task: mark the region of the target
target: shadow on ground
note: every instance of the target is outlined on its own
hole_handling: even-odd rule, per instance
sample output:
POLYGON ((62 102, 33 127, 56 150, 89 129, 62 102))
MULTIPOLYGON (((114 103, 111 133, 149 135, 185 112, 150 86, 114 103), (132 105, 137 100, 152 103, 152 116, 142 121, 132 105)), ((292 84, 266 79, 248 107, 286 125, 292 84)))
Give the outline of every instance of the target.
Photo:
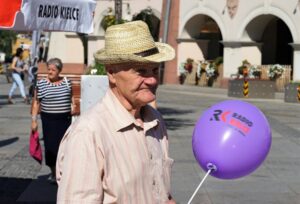
POLYGON ((16 202, 19 197, 24 191, 28 186, 31 183, 32 179, 13 178, 0 177, 0 203, 4 203, 7 204, 12 203, 16 203, 16 202))
POLYGON ((2 140, 0 140, 0 148, 4 146, 10 145, 11 144, 19 140, 19 137, 15 137, 13 138, 2 140))
POLYGON ((172 108, 158 108, 158 110, 163 116, 168 130, 175 130, 190 126, 194 126, 195 122, 193 120, 187 119, 181 119, 177 116, 180 115, 189 114, 195 112, 192 110, 180 110, 172 108))

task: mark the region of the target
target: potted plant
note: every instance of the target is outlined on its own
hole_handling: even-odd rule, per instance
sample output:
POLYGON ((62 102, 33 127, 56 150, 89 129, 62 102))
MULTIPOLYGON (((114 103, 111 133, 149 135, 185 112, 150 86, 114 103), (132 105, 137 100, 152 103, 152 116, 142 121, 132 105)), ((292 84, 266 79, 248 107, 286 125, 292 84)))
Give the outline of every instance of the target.
POLYGON ((261 77, 261 68, 259 66, 255 65, 251 65, 249 69, 249 77, 251 78, 260 79, 261 77))
POLYGON ((214 61, 214 62, 216 66, 217 67, 222 64, 223 64, 223 58, 224 57, 221 56, 217 57, 214 61))
POLYGON ((249 69, 250 64, 247 60, 243 60, 242 63, 242 65, 238 67, 238 78, 239 76, 239 75, 243 75, 243 77, 247 77, 249 73, 248 67, 249 69))
POLYGON ((206 69, 208 65, 209 67, 209 62, 205 61, 200 63, 199 76, 200 78, 202 75, 202 74, 206 73, 206 69))
POLYGON ((219 75, 217 67, 215 63, 216 62, 212 62, 207 66, 206 67, 206 74, 208 79, 207 84, 210 87, 214 86, 213 85, 213 83, 219 75))
POLYGON ((190 58, 187 58, 187 59, 184 65, 184 69, 189 73, 191 73, 193 68, 193 64, 194 60, 190 58))
POLYGON ((271 66, 268 72, 268 77, 269 75, 270 80, 274 81, 280 77, 283 73, 284 72, 284 68, 279 64, 275 64, 271 66))
POLYGON ((183 84, 186 78, 186 72, 187 72, 184 67, 185 66, 185 62, 181 63, 180 62, 179 71, 179 83, 182 84, 183 84))
POLYGON ((118 22, 115 15, 114 14, 112 7, 108 7, 107 12, 107 13, 103 18, 100 24, 102 28, 106 31, 106 29, 112 25, 121 24, 127 22, 127 20, 123 19, 122 19, 118 22))

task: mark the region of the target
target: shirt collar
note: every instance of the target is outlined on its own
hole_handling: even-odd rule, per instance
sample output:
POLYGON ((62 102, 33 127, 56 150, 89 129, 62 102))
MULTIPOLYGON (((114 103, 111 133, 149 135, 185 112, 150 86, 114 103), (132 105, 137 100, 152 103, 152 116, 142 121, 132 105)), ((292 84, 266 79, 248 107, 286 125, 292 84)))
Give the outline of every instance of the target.
MULTIPOLYGON (((106 107, 115 120, 114 122, 115 127, 115 131, 120 131, 132 125, 136 126, 140 126, 136 121, 135 119, 126 109, 120 102, 116 96, 114 94, 111 89, 108 89, 108 90, 102 102, 106 107)), ((141 108, 141 116, 144 120, 144 130, 145 132, 150 129, 158 125, 159 121, 157 115, 157 113, 155 113, 154 109, 148 105, 145 106, 141 108)))

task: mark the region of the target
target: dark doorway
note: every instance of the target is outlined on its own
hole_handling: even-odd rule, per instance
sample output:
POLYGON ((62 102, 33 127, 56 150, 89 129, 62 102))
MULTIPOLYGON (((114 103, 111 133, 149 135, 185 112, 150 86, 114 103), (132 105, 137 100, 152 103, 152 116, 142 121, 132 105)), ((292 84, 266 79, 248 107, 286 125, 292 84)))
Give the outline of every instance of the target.
POLYGON ((264 31, 264 33, 262 39, 263 44, 262 51, 262 64, 280 64, 284 65, 288 64, 292 64, 293 58, 293 50, 291 46, 288 44, 293 42, 292 36, 289 29, 285 23, 280 19, 276 18, 274 18, 269 22, 264 31))

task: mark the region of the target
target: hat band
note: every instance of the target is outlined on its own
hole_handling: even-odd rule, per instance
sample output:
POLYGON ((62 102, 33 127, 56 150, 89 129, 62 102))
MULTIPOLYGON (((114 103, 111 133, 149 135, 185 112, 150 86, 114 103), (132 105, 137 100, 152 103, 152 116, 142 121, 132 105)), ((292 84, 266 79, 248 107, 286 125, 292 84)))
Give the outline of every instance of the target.
POLYGON ((134 54, 142 57, 146 57, 151 55, 159 53, 159 51, 157 47, 156 47, 149 49, 138 53, 134 53, 134 54))

